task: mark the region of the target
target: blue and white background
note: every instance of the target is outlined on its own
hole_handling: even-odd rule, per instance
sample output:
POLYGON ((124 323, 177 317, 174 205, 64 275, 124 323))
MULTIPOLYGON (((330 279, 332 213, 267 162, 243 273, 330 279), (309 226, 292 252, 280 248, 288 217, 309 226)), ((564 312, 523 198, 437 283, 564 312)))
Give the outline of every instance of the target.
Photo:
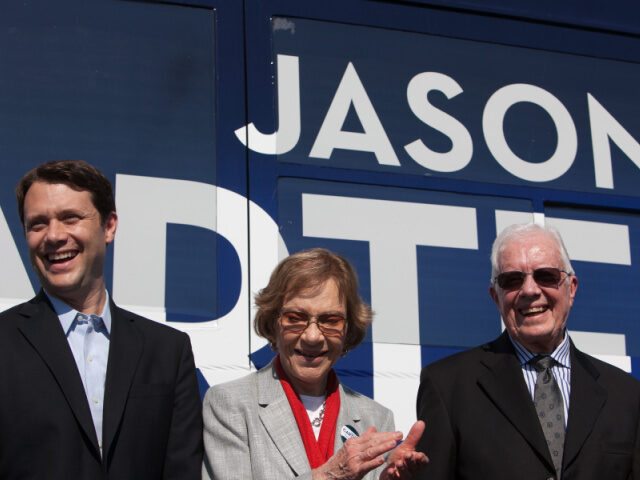
POLYGON ((436 0, 423 6, 353 0, 323 2, 198 0, 171 3, 112 0, 29 0, 0 6, 0 247, 4 253, 0 275, 0 309, 30 298, 40 286, 29 264, 12 188, 27 170, 48 159, 85 159, 102 169, 115 185, 120 225, 106 264, 107 283, 117 304, 190 333, 203 387, 242 376, 265 363, 273 354, 251 328, 253 294, 266 285, 271 269, 290 252, 321 245, 349 257, 359 273, 362 294, 377 314, 365 342, 336 365, 341 380, 393 409, 398 427, 406 431, 413 421, 420 367, 439 357, 494 339, 502 330, 501 320, 488 294, 490 245, 498 231, 510 223, 534 220, 554 225, 562 232, 580 282, 568 325, 578 346, 640 377, 640 305, 636 299, 640 286, 640 122, 637 86, 640 81, 640 32, 629 20, 639 7, 616 7, 595 18, 546 3, 545 15, 497 0, 486 6, 487 15, 441 7, 436 0))

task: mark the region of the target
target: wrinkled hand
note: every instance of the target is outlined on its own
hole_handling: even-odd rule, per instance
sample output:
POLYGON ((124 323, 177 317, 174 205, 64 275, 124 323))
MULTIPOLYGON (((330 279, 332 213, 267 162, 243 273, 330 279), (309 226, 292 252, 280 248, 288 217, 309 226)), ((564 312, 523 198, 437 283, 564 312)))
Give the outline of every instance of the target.
POLYGON ((416 451, 416 447, 425 429, 425 422, 418 420, 412 427, 405 440, 402 444, 395 448, 389 457, 387 464, 380 476, 380 480, 401 479, 405 480, 411 478, 425 465, 430 461, 424 453, 416 451))
POLYGON ((312 480, 360 480, 370 471, 382 465, 385 460, 381 455, 393 449, 402 438, 402 432, 377 432, 376 427, 370 427, 359 437, 348 439, 340 449, 323 465, 312 471, 312 480))

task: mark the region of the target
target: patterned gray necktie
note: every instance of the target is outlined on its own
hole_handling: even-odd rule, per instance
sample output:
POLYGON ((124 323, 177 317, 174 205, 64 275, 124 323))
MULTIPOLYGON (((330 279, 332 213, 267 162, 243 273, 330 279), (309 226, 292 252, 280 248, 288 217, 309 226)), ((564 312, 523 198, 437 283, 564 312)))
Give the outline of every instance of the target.
POLYGON ((551 369, 555 362, 551 356, 537 356, 529 361, 538 373, 535 388, 534 403, 556 471, 557 479, 561 479, 561 471, 565 432, 563 399, 559 388, 551 369))

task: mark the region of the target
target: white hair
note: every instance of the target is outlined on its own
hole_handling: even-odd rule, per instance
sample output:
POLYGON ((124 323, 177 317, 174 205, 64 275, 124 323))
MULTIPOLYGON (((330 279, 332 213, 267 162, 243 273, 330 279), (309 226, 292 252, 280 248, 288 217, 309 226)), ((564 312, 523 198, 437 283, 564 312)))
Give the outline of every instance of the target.
POLYGON ((518 238, 523 238, 535 234, 544 234, 554 240, 558 246, 558 250, 562 260, 564 270, 570 274, 574 274, 565 245, 557 229, 551 226, 543 226, 533 223, 526 224, 514 224, 507 227, 497 236, 492 246, 491 255, 491 264, 492 268, 491 275, 491 283, 498 274, 498 259, 511 241, 518 238))

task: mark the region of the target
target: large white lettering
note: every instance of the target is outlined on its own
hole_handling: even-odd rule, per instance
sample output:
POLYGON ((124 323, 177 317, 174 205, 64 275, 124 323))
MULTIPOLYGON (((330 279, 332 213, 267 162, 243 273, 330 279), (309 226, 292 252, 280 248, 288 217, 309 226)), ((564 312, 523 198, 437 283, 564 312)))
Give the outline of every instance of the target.
POLYGON ((256 152, 272 155, 283 154, 294 148, 298 141, 301 129, 299 71, 298 57, 278 54, 277 58, 278 114, 279 121, 278 130, 270 134, 261 133, 252 122, 248 126, 237 129, 234 133, 241 143, 256 152))
MULTIPOLYGON (((575 125, 570 114, 561 101, 547 90, 533 84, 510 84, 499 89, 487 100, 482 117, 482 130, 487 145, 495 160, 512 175, 530 182, 548 182, 559 178, 571 168, 576 156, 578 141, 575 125), (507 109, 520 102, 531 102, 543 109, 553 121, 557 134, 557 145, 551 157, 543 161, 530 162, 516 155, 510 147, 504 133, 504 122, 507 109)), ((373 153, 378 163, 384 165, 401 166, 399 159, 353 63, 349 61, 309 154, 311 158, 330 159, 334 149, 340 149, 373 153), (359 132, 342 130, 352 104, 363 131, 359 132)), ((463 92, 462 87, 450 76, 437 72, 423 72, 414 76, 407 85, 407 103, 414 115, 423 122, 448 137, 452 144, 450 151, 440 153, 428 147, 420 138, 405 145, 404 149, 411 159, 423 167, 438 172, 455 172, 464 169, 473 158, 473 139, 464 124, 449 114, 433 106, 428 99, 429 92, 440 91, 450 100, 463 92)), ((253 151, 269 155, 285 154, 295 148, 301 136, 301 91, 298 56, 277 54, 277 104, 278 130, 272 133, 261 133, 252 122, 234 131, 241 143, 253 151)), ((614 189, 610 144, 612 140, 640 169, 640 144, 591 94, 587 93, 596 187, 614 189)))
POLYGON ((336 148, 374 153, 379 164, 399 166, 399 161, 365 89, 352 63, 349 62, 309 155, 310 157, 328 159, 336 148), (352 103, 356 113, 363 128, 364 132, 355 132, 343 131, 342 127, 352 103))
POLYGON ((640 145, 628 132, 589 92, 587 95, 593 152, 596 187, 614 189, 610 144, 609 139, 613 141, 628 157, 640 169, 640 145))
POLYGON ((0 268, 0 311, 4 310, 28 299, 34 295, 34 291, 20 256, 1 208, 0 209, 0 249, 3 253, 2 258, 2 268, 0 268))
POLYGON ((417 256, 417 245, 473 249, 478 248, 475 208, 335 196, 303 194, 302 199, 303 221, 303 236, 368 241, 369 245, 371 272, 371 302, 377 316, 372 328, 372 337, 374 342, 409 344, 419 344, 417 256))
POLYGON ((395 410, 397 427, 407 432, 415 417, 411 414, 413 401, 410 395, 397 395, 398 391, 415 392, 418 386, 418 373, 421 367, 418 298, 417 245, 478 249, 475 208, 334 196, 302 194, 303 232, 305 236, 365 241, 369 243, 372 306, 377 318, 372 326, 374 385, 374 397, 395 410))
MULTIPOLYGON (((240 292, 232 310, 221 318, 199 323, 173 323, 172 326, 190 332, 197 364, 210 383, 224 381, 236 377, 249 368, 247 340, 249 336, 250 316, 250 290, 262 288, 278 261, 278 248, 283 246, 277 226, 265 211, 253 203, 249 204, 252 232, 260 241, 251 242, 250 253, 248 239, 247 199, 234 192, 205 183, 172 179, 125 175, 116 175, 116 199, 119 211, 119 225, 114 248, 114 296, 120 304, 136 312, 159 321, 165 321, 166 225, 170 223, 190 225, 214 231, 226 238, 236 250, 240 263, 242 281, 240 292), (249 252, 255 260, 249 272, 249 252), (238 348, 247 344, 247 349, 238 348)), ((261 347, 260 341, 254 341, 253 348, 261 347)))
POLYGON ((408 103, 413 113, 423 122, 443 133, 451 139, 452 147, 449 152, 442 153, 431 150, 419 139, 405 146, 407 153, 418 163, 423 167, 442 172, 452 172, 462 169, 470 162, 473 152, 473 145, 471 137, 467 129, 455 118, 436 108, 428 102, 428 95, 430 91, 437 90, 445 94, 448 99, 455 97, 463 91, 457 82, 450 77, 436 72, 423 72, 411 79, 407 88, 407 95, 408 103))
POLYGON ((534 182, 543 182, 556 179, 563 175, 572 165, 577 151, 577 135, 574 123, 568 111, 557 98, 547 91, 537 86, 525 84, 512 84, 501 88, 494 93, 487 102, 483 114, 482 120, 484 137, 487 145, 497 162, 512 174, 522 179, 534 182), (503 126, 505 114, 510 107, 519 102, 530 102, 543 108, 551 117, 555 125, 558 139, 555 153, 547 160, 540 163, 527 162, 516 155, 510 148, 505 138, 503 126))

